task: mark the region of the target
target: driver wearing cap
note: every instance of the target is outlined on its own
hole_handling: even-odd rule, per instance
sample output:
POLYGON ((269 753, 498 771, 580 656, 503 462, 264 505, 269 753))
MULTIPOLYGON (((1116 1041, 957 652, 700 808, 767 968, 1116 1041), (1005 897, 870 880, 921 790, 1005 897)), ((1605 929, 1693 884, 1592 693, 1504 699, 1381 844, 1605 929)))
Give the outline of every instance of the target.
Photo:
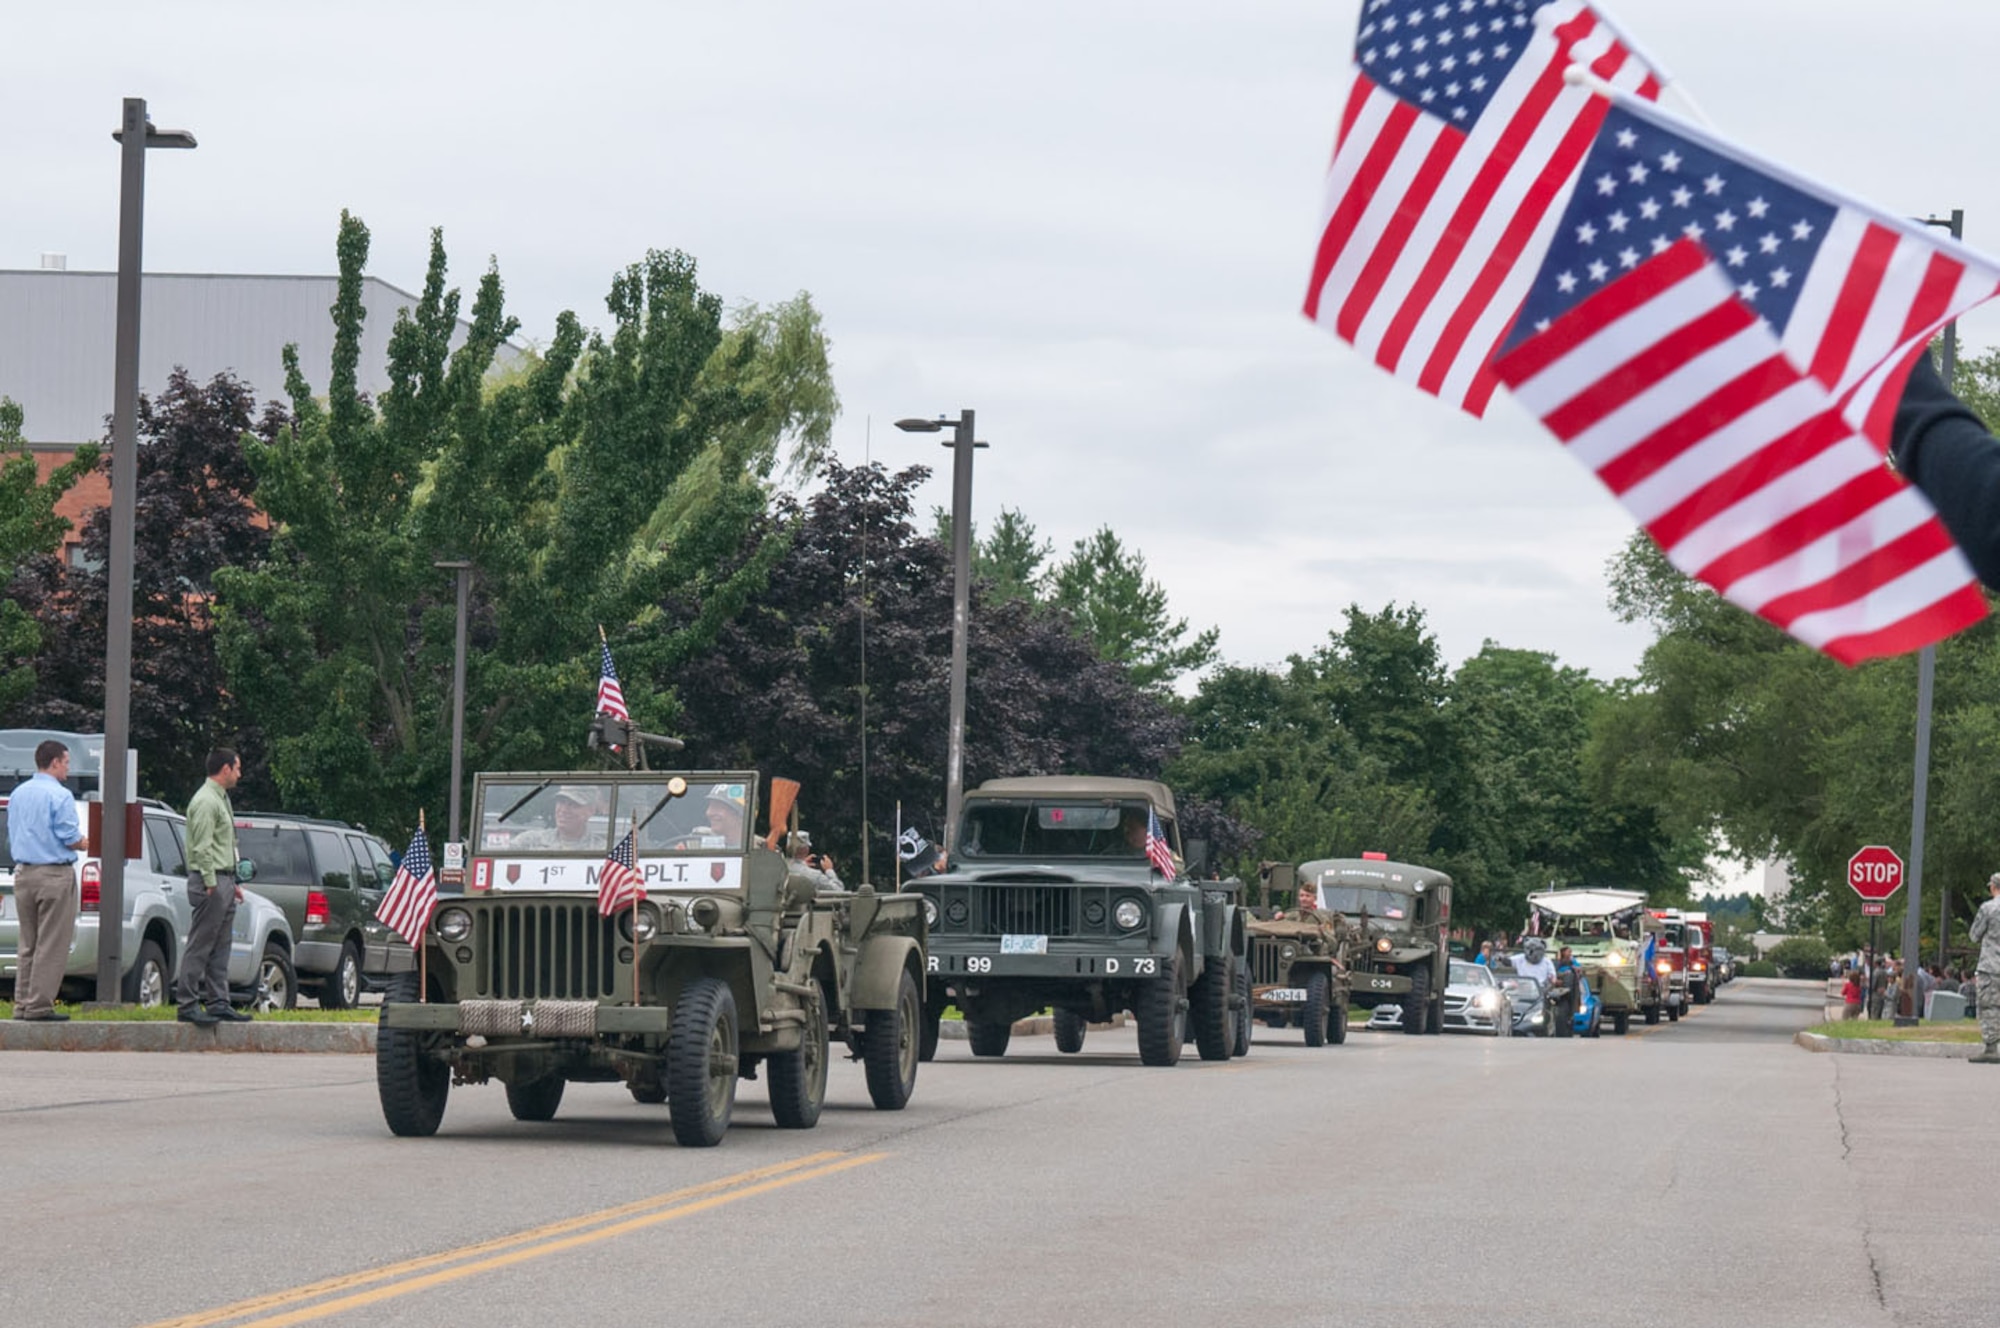
POLYGON ((568 850, 576 852, 602 851, 604 847, 602 832, 593 833, 591 822, 598 805, 597 790, 591 786, 567 785, 557 789, 554 800, 554 825, 533 828, 516 837, 512 845, 523 848, 568 850))

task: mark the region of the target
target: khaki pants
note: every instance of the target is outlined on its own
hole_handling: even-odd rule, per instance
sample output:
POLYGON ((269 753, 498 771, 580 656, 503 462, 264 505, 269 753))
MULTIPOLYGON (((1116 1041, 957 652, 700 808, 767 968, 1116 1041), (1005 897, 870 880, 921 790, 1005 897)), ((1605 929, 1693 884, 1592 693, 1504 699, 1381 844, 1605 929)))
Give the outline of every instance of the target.
POLYGON ((18 964, 15 987, 15 1018, 36 1018, 50 1014, 66 970, 79 906, 75 869, 69 864, 16 866, 14 897, 19 917, 18 964))
POLYGON ((1983 1042, 2000 1044, 2000 976, 1981 972, 1976 974, 1977 1012, 1983 1042))

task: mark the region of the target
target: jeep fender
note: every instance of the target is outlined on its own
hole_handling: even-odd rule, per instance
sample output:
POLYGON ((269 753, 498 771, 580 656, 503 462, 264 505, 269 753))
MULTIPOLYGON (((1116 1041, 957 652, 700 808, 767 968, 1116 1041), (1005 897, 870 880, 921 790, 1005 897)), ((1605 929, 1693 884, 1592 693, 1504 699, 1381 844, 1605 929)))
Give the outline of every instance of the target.
POLYGON ((920 948, 914 939, 906 936, 887 935, 876 937, 865 943, 859 955, 851 990, 850 1005, 856 1009, 892 1009, 895 1005, 901 976, 906 972, 910 974, 921 996, 926 985, 920 948))

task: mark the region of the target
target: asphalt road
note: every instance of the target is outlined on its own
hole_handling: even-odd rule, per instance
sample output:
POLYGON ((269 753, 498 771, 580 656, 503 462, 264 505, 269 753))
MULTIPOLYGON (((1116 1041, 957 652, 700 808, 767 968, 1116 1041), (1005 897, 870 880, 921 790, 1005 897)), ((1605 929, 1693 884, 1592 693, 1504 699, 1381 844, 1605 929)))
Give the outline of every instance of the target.
POLYGON ((663 1109, 636 1106, 619 1087, 575 1086, 552 1124, 513 1122, 498 1087, 456 1090, 437 1139, 395 1140, 380 1123, 371 1061, 352 1057, 0 1053, 0 1325, 331 1324, 1381 1324, 1971 1325, 1993 1322, 2000 1277, 1977 1220, 2000 1184, 2000 1070, 1947 1061, 1807 1054, 1788 1035, 1818 1018, 1819 985, 1743 982, 1681 1022, 1591 1042, 1357 1034, 1323 1051, 1265 1029, 1247 1061, 1142 1069, 1129 1032, 1093 1033, 1083 1056, 1057 1056, 1050 1038, 1020 1038, 1003 1062, 973 1062, 964 1043, 945 1042, 904 1113, 871 1110, 858 1065, 835 1065, 829 1108, 814 1132, 773 1129, 760 1084, 745 1085, 733 1133, 713 1151, 675 1148, 663 1109))

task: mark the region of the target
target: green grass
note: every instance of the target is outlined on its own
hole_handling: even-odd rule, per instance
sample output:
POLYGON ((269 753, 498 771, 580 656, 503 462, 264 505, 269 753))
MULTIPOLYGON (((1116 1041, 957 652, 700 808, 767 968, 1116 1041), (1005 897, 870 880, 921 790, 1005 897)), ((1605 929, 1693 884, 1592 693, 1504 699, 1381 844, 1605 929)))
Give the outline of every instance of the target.
POLYGON ((1981 1040, 1978 1024, 1972 1020, 1958 1020, 1938 1022, 1925 1021, 1913 1028, 1898 1028, 1889 1020, 1861 1020, 1837 1020, 1821 1024, 1807 1031, 1825 1037, 1847 1040, 1882 1040, 1979 1044, 1981 1040))
MULTIPOLYGON (((176 1007, 170 1004, 154 1007, 123 1007, 113 1010, 83 1010, 76 1005, 59 1003, 55 1008, 76 1021, 106 1022, 110 1021, 171 1022, 176 1019, 176 1007)), ((255 1017, 258 1022, 315 1023, 376 1023, 379 1015, 379 1008, 337 1011, 310 1009, 257 1013, 255 1017)), ((0 1019, 12 1019, 14 1006, 11 1001, 0 1001, 0 1019)))

